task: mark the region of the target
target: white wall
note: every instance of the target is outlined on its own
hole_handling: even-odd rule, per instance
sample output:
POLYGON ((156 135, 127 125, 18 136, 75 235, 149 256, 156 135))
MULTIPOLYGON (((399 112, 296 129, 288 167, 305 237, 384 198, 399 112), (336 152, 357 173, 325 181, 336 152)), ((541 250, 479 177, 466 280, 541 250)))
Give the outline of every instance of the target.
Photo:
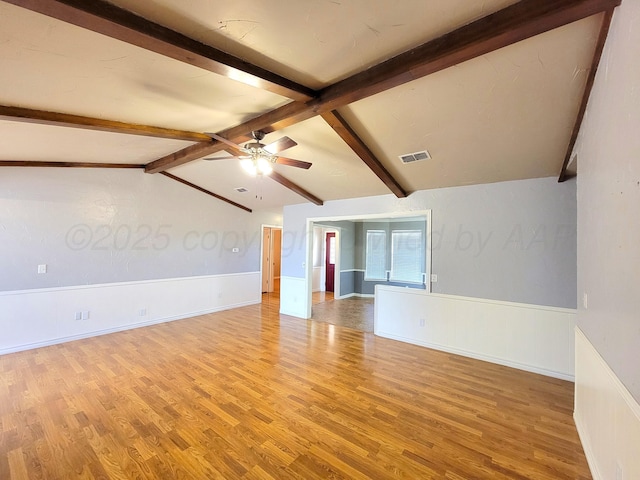
POLYGON ((306 318, 307 306, 307 286, 304 278, 299 278, 286 276, 282 276, 281 279, 280 313, 283 314, 297 317, 306 318))
POLYGON ((376 285, 374 333, 381 336, 411 343, 567 380, 574 380, 574 343, 575 309, 566 309, 439 294, 433 294, 420 290, 376 285))
POLYGON ((314 226, 313 229, 313 235, 312 244, 313 252, 312 256, 313 260, 312 283, 312 291, 314 292, 325 291, 325 272, 326 268, 325 263, 325 231, 322 227, 314 226))
POLYGON ((640 478, 640 412, 640 294, 640 145, 640 1, 624 0, 614 13, 612 24, 575 150, 578 157, 578 303, 576 343, 580 345, 576 377, 576 421, 595 478, 611 479, 622 478, 626 480, 640 478), (618 468, 622 470, 622 477, 616 477, 618 468), (587 303, 583 305, 583 294, 587 294, 587 303))
POLYGON ((0 182, 0 353, 204 313, 259 302, 260 296, 259 274, 261 225, 281 223, 280 214, 270 212, 248 213, 164 177, 131 170, 26 168, 3 168, 0 182), (89 311, 89 319, 77 321, 74 314, 89 311), (47 273, 37 274, 38 264, 47 264, 47 273))
POLYGON ((574 418, 594 480, 617 480, 640 479, 640 406, 601 356, 578 327, 575 336, 576 362, 576 382, 574 418))
POLYGON ((578 289, 581 305, 583 292, 588 295, 588 309, 580 308, 578 323, 583 332, 638 401, 640 401, 640 375, 637 368, 640 363, 640 297, 638 291, 640 280, 640 55, 638 50, 640 43, 640 1, 625 1, 615 12, 611 29, 589 103, 576 148, 578 159, 578 226, 579 230, 578 255, 578 289))

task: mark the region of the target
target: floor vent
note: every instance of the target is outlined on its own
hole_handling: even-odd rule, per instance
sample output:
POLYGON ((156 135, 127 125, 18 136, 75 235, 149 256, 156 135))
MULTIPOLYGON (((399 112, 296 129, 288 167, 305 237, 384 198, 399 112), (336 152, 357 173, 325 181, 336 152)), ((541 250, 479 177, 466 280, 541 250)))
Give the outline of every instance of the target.
POLYGON ((238 187, 234 189, 236 191, 240 193, 243 193, 248 192, 248 189, 244 187, 238 187))
POLYGON ((400 155, 399 157, 402 163, 406 164, 415 162, 420 161, 431 159, 430 154, 426 151, 422 151, 406 154, 400 155))

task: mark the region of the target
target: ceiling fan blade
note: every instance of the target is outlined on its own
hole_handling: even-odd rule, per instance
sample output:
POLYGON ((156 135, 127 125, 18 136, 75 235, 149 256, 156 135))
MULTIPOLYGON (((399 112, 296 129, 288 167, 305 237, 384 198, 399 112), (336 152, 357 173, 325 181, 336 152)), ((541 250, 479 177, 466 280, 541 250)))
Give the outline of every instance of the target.
POLYGON ((275 154, 292 147, 296 146, 297 142, 286 136, 263 147, 263 149, 272 154, 275 154))
POLYGON ((311 163, 294 159, 283 157, 277 157, 276 162, 278 164, 279 164, 300 168, 305 169, 309 169, 312 165, 311 163))
POLYGON ((248 152, 248 150, 241 146, 234 143, 229 140, 214 133, 205 132, 205 134, 210 136, 216 140, 217 140, 235 149, 235 150, 239 150, 243 152, 248 152))

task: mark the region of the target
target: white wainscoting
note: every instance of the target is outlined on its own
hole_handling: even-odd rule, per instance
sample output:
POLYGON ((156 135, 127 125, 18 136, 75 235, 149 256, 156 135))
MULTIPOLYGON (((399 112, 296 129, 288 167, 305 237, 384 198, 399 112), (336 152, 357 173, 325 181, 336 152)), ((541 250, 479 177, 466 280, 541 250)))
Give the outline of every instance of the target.
POLYGON ((31 290, 0 292, 0 354, 29 349, 199 315, 257 303, 261 301, 259 272, 117 283, 31 290), (75 313, 89 311, 88 319, 75 320, 75 313))
POLYGON ((306 280, 303 278, 283 276, 281 278, 280 313, 283 314, 303 318, 308 318, 307 308, 308 304, 307 295, 308 297, 306 280))
POLYGON ((576 385, 574 418, 594 480, 640 479, 640 404, 636 401, 579 328, 575 328, 576 357, 576 385))
POLYGON ((374 316, 374 333, 380 336, 420 345, 567 380, 574 380, 574 344, 575 310, 457 296, 428 293, 422 290, 376 285, 374 316))

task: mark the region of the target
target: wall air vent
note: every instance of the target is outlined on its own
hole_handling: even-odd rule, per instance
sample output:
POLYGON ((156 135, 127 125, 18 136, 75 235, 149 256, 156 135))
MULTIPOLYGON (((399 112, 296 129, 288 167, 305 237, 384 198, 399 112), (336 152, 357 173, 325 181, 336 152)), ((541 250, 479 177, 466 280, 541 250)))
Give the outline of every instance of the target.
POLYGON ((420 161, 431 159, 430 154, 426 151, 422 151, 406 154, 400 155, 399 157, 402 163, 406 164, 415 162, 420 161))
POLYGON ((233 190, 237 191, 239 193, 243 193, 248 192, 248 189, 244 187, 238 187, 233 190))

